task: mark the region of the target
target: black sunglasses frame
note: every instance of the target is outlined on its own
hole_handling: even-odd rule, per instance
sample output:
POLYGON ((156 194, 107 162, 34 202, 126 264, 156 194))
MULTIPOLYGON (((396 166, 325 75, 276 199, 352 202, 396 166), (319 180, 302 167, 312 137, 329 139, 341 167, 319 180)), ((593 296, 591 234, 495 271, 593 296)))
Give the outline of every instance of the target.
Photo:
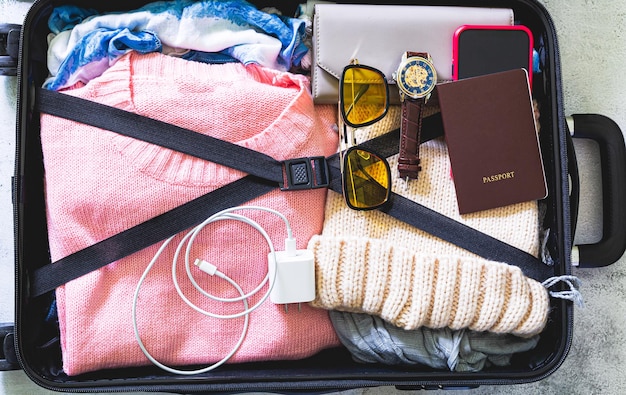
MULTIPOLYGON (((390 166, 385 157, 378 154, 370 149, 363 149, 357 145, 349 148, 343 153, 343 160, 342 169, 346 169, 351 151, 364 151, 379 158, 386 168, 387 184, 385 200, 378 204, 366 207, 356 207, 350 203, 350 199, 346 197, 347 189, 347 174, 342 174, 342 190, 344 195, 344 199, 348 207, 354 210, 363 211, 373 210, 383 206, 390 200, 391 194, 391 171, 390 166)), ((361 169, 364 174, 368 174, 365 170, 361 169)), ((371 182, 377 182, 373 180, 368 180, 371 182)))

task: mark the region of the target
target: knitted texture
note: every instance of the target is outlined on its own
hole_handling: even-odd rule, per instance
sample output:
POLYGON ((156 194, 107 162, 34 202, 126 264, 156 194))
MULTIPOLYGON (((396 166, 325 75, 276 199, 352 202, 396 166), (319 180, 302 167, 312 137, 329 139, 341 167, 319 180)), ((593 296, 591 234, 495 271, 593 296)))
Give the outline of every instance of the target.
MULTIPOLYGON (((337 136, 333 129, 336 118, 335 106, 313 106, 306 77, 238 64, 210 65, 186 61, 160 54, 140 55, 131 53, 118 61, 99 78, 65 93, 120 108, 233 142, 281 159, 332 154, 336 150, 337 136)), ((41 115, 41 134, 46 174, 46 197, 51 257, 53 262, 244 176, 242 172, 107 131, 48 115, 41 115)), ((137 346, 131 321, 131 307, 134 291, 141 275, 160 246, 156 245, 131 255, 58 288, 56 292, 64 370, 69 376, 99 369, 151 364, 137 346)), ((221 359, 232 349, 241 332, 243 319, 221 320, 210 318, 191 310, 178 296, 172 283, 171 261, 179 236, 165 251, 146 279, 139 295, 137 314, 139 332, 149 351, 161 362, 174 366, 211 363, 221 359)), ((302 358, 339 343, 326 311, 305 306, 298 314, 286 314, 283 307, 267 301, 251 314, 246 340, 230 362, 302 358)), ((237 221, 218 221, 205 229, 196 239, 191 255, 211 262, 241 285, 245 292, 251 292, 266 276, 268 247, 264 238, 250 226, 237 221)), ((310 237, 321 232, 326 191, 322 189, 292 193, 277 190, 253 200, 248 204, 273 208, 288 217, 299 247, 304 249, 310 237)), ((199 295, 180 267, 178 277, 183 291, 190 300, 204 309, 220 314, 233 314, 242 310, 242 304, 212 302, 199 295)), ((250 211, 241 213, 259 223, 271 237, 277 249, 282 249, 286 235, 284 223, 272 214, 250 211)), ((222 297, 238 296, 227 282, 200 273, 193 267, 195 278, 204 289, 222 297)), ((250 305, 258 302, 258 298, 250 298, 250 305)), ((198 223, 205 219, 199 212, 198 223)))
POLYGON ((347 238, 314 238, 309 246, 315 253, 317 261, 317 278, 318 294, 314 305, 330 309, 353 312, 363 312, 379 316, 397 326, 408 330, 420 327, 462 329, 512 334, 527 337, 539 333, 545 324, 548 310, 548 294, 541 284, 525 277, 518 267, 476 258, 466 258, 417 254, 406 248, 395 247, 379 239, 347 238))
MULTIPOLYGON (((349 209, 340 194, 328 192, 323 233, 312 238, 308 247, 315 252, 317 275, 317 298, 312 304, 318 307, 378 315, 404 329, 413 329, 422 326, 433 328, 449 327, 453 329, 469 328, 474 330, 530 336, 540 332, 546 323, 548 310, 548 292, 537 282, 525 277, 519 268, 502 263, 488 261, 452 244, 377 211, 357 211, 349 209)), ((536 256, 539 250, 537 202, 528 202, 460 216, 446 147, 442 138, 421 145, 420 154, 423 169, 418 180, 405 181, 397 177, 397 155, 389 159, 393 183, 392 190, 469 226, 499 239, 536 256)), ((377 124, 356 131, 358 141, 366 140, 398 127, 399 107, 392 107, 389 114, 377 124)))

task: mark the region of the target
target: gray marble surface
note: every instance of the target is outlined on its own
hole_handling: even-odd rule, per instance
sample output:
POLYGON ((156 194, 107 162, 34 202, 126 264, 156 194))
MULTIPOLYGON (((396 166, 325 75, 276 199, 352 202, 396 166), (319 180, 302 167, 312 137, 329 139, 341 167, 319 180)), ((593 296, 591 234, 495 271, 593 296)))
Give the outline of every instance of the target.
MULTIPOLYGON (((566 394, 626 394, 626 263, 626 257, 622 257, 617 263, 610 267, 598 269, 575 269, 574 273, 582 280, 586 307, 575 311, 574 338, 572 348, 564 364, 556 373, 539 382, 508 387, 487 386, 467 391, 441 391, 437 393, 466 394, 506 394, 510 395, 543 393, 566 394)), ((556 23, 562 59, 566 114, 597 113, 607 115, 618 123, 622 130, 626 132, 626 80, 623 76, 623 66, 626 62, 626 2, 605 0, 542 0, 556 23)), ((16 81, 15 77, 0 77, 0 208, 0 289, 0 322, 13 321, 14 296, 13 257, 13 221, 11 205, 10 179, 13 173, 16 81)), ((578 243, 594 242, 601 237, 602 228, 599 205, 599 162, 596 144, 585 141, 577 141, 576 149, 582 172, 582 190, 581 212, 576 239, 578 243)), ((48 394, 55 393, 39 388, 28 379, 22 371, 0 373, 0 394, 48 394)), ((0 22, 20 23, 32 1, 0 0, 0 22)), ((346 394, 384 395, 401 392, 391 388, 370 389, 346 391, 346 394)))

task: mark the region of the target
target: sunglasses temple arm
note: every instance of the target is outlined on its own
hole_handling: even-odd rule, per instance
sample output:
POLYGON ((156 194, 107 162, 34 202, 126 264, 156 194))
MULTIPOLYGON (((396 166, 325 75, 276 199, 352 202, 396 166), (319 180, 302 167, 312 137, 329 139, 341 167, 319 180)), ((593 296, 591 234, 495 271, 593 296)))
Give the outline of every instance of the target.
POLYGON ((339 137, 339 145, 338 150, 340 169, 342 175, 344 171, 344 151, 347 145, 346 136, 346 126, 342 119, 341 108, 341 99, 338 106, 338 114, 337 125, 339 137))
POLYGON ((348 137, 348 126, 342 120, 341 115, 338 120, 339 140, 339 150, 340 154, 351 146, 356 145, 356 138, 354 132, 352 128, 350 128, 350 132, 351 138, 348 137))

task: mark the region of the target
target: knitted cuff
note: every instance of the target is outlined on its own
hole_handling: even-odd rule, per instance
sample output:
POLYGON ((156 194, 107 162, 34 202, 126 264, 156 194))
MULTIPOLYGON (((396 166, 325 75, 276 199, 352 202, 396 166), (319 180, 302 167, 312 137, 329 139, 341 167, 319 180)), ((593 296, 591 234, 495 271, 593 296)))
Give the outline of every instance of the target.
POLYGON ((427 255, 394 246, 382 240, 351 237, 334 237, 314 236, 307 247, 315 252, 317 295, 312 305, 326 309, 373 314, 399 327, 409 330, 421 327, 438 328, 448 327, 455 330, 466 328, 476 331, 487 331, 497 333, 508 333, 523 337, 533 336, 541 332, 547 321, 549 303, 547 290, 539 283, 524 276, 518 267, 477 258, 427 255))

